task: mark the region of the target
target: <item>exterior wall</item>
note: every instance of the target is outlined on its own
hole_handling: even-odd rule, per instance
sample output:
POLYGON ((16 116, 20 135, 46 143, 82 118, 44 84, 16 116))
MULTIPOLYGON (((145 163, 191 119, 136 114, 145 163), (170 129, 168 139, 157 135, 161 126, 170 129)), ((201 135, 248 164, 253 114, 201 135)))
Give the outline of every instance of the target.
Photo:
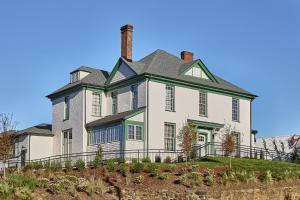
POLYGON ((62 153, 62 131, 69 129, 72 129, 72 134, 73 138, 72 143, 72 147, 73 153, 81 152, 86 151, 87 137, 87 133, 84 129, 84 91, 80 90, 67 95, 70 97, 70 113, 69 120, 64 120, 64 96, 57 98, 52 101, 52 133, 54 134, 53 143, 53 155, 58 155, 62 153))
POLYGON ((32 135, 27 137, 30 137, 30 159, 38 159, 48 157, 53 155, 53 137, 51 136, 42 136, 41 136, 32 135))
POLYGON ((98 119, 103 118, 103 116, 107 116, 107 98, 105 92, 101 90, 93 90, 87 89, 86 92, 86 105, 84 105, 86 108, 86 122, 88 123, 92 121, 94 121, 98 119), (101 93, 101 115, 100 117, 94 116, 92 114, 92 104, 93 92, 97 92, 101 93))
POLYGON ((127 119, 125 123, 126 127, 125 126, 126 134, 128 134, 128 129, 127 129, 129 124, 136 125, 141 125, 142 127, 142 134, 143 140, 129 140, 127 136, 126 145, 125 143, 126 150, 137 150, 144 149, 145 147, 144 143, 145 139, 145 124, 144 122, 145 112, 141 112, 143 113, 140 113, 127 119))
POLYGON ((124 63, 122 63, 119 68, 119 69, 116 73, 111 82, 112 83, 128 78, 135 75, 136 73, 132 70, 124 63))
MULTIPOLYGON (((111 115, 112 113, 112 104, 111 93, 115 91, 117 91, 118 95, 118 113, 128 111, 132 109, 132 102, 131 85, 124 87, 111 91, 106 94, 106 107, 105 105, 106 111, 106 115, 111 115)), ((137 83, 138 85, 138 107, 145 107, 146 105, 146 84, 144 80, 143 82, 137 83)))
MULTIPOLYGON (((208 104, 208 117, 203 117, 199 116, 199 90, 198 90, 175 86, 175 112, 165 111, 165 84, 151 81, 149 81, 149 125, 149 149, 164 149, 164 122, 176 123, 176 136, 187 120, 187 119, 224 124, 230 124, 237 129, 235 130, 241 133, 241 144, 250 145, 250 100, 240 99, 240 122, 232 122, 232 97, 208 92, 207 94, 208 104)), ((220 140, 220 134, 217 133, 215 137, 215 141, 220 140)), ((176 149, 179 149, 178 142, 176 142, 176 149)))

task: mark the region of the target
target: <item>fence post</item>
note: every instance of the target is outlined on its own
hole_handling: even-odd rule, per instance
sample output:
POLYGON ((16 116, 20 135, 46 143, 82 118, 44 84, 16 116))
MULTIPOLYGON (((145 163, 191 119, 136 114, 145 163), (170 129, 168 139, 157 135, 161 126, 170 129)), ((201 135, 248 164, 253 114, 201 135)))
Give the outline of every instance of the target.
POLYGON ((138 152, 138 163, 140 159, 139 158, 139 149, 138 152))

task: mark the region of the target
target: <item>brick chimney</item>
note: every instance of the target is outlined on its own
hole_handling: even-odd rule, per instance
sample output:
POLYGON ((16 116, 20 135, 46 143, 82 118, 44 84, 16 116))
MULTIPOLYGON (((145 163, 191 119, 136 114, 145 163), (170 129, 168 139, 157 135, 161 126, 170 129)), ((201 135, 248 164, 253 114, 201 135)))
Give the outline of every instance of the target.
POLYGON ((132 61, 132 38, 133 26, 129 24, 126 24, 120 28, 121 32, 121 56, 126 59, 130 61, 132 61))
POLYGON ((191 52, 187 51, 182 51, 181 54, 181 59, 185 61, 189 62, 193 61, 193 55, 195 55, 191 52))

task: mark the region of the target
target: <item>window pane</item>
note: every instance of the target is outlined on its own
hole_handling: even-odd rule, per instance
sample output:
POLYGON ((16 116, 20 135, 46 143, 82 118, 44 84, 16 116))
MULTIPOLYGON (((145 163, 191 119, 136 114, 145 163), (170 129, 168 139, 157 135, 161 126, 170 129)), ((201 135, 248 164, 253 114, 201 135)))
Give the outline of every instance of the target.
POLYGON ((133 85, 131 86, 132 100, 132 108, 133 110, 137 109, 138 105, 138 88, 137 86, 139 85, 133 85))
POLYGON ((99 93, 93 93, 92 102, 92 115, 95 116, 101 116, 101 94, 99 93))
POLYGON ((117 93, 116 92, 112 92, 112 114, 116 114, 118 109, 118 107, 117 100, 118 102, 117 97, 117 93))
POLYGON ((65 121, 67 119, 69 119, 69 114, 70 110, 69 106, 70 108, 70 101, 69 97, 65 97, 64 102, 64 117, 65 121))
POLYGON ((237 99, 232 99, 232 120, 235 121, 239 121, 239 100, 237 99))
POLYGON ((165 105, 165 109, 169 111, 174 111, 175 105, 174 107, 175 101, 175 91, 174 86, 166 85, 166 94, 165 105))
POLYGON ((165 149, 168 150, 175 150, 175 124, 165 123, 164 128, 165 144, 165 149))
POLYGON ((133 139, 131 140, 135 139, 134 136, 134 126, 132 125, 128 125, 128 139, 133 139))
POLYGON ((140 126, 136 126, 136 140, 142 140, 142 127, 140 126))
POLYGON ((207 114, 207 94, 204 92, 200 92, 199 95, 199 115, 204 116, 208 115, 207 114))

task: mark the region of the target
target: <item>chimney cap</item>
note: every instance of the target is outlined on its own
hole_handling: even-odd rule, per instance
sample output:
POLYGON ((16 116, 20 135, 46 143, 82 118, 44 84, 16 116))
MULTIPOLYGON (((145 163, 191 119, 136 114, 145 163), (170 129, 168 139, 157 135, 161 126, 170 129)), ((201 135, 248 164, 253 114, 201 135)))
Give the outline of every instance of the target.
POLYGON ((133 25, 129 24, 127 24, 123 26, 119 29, 122 31, 122 32, 126 30, 131 31, 133 31, 133 25))

